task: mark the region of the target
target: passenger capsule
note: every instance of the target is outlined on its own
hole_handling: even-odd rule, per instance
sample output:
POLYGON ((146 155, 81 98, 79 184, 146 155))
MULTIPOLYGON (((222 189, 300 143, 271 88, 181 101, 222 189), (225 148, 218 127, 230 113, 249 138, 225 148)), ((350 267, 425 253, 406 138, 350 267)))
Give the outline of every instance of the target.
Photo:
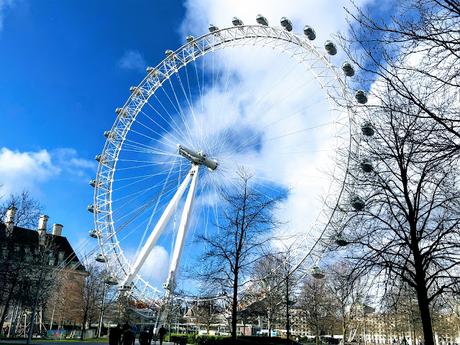
POLYGON ((102 157, 102 156, 103 155, 100 154, 96 155, 94 159, 98 162, 100 162, 102 157))
POLYGON ((118 285, 118 280, 115 276, 111 275, 110 275, 105 278, 104 283, 111 286, 118 285))
POLYGON ((156 73, 156 69, 154 67, 148 66, 146 69, 146 70, 148 74, 152 74, 156 73))
POLYGON ((349 243, 346 239, 345 240, 341 234, 338 234, 335 239, 335 242, 338 246, 343 247, 348 245, 349 243))
POLYGON ((364 172, 369 173, 373 171, 374 169, 372 164, 370 160, 366 159, 363 159, 360 164, 361 168, 364 172))
POLYGON ((283 26, 285 30, 290 31, 292 31, 293 27, 292 28, 292 23, 288 18, 284 17, 282 17, 280 21, 281 25, 283 26))
POLYGON ((89 184, 91 187, 95 187, 96 183, 96 180, 95 179, 91 179, 89 182, 89 184))
POLYGON ((99 237, 98 234, 97 230, 93 229, 89 231, 89 236, 92 238, 97 238, 99 237))
POLYGON ((314 266, 311 270, 311 272, 312 276, 316 279, 323 279, 325 276, 324 272, 317 266, 314 266))
POLYGON ((367 96, 366 95, 363 90, 358 90, 355 95, 355 97, 358 103, 362 104, 366 104, 368 100, 367 96))
POLYGON ((189 35, 189 36, 186 37, 186 41, 189 43, 194 41, 194 36, 189 35))
POLYGON ((96 256, 95 260, 98 262, 103 263, 107 262, 107 258, 104 254, 100 253, 96 256))
POLYGON ((329 55, 336 55, 337 53, 337 49, 334 43, 333 42, 328 40, 329 41, 326 41, 324 46, 326 51, 329 55))
POLYGON ((108 138, 111 137, 112 137, 112 131, 108 130, 109 131, 104 131, 104 137, 108 138))
POLYGON ((365 205, 365 204, 361 197, 357 195, 355 195, 351 200, 351 205, 356 211, 360 211, 364 209, 365 205))
POLYGON ((349 77, 350 77, 354 76, 355 72, 353 66, 348 62, 344 62, 342 66, 342 69, 345 75, 349 77))
POLYGON ((91 213, 95 213, 94 212, 95 209, 93 204, 91 204, 87 206, 87 211, 91 213))
POLYGON ((132 86, 131 88, 130 86, 130 91, 133 96, 139 96, 141 93, 141 89, 138 87, 136 87, 132 86))
POLYGON ((375 131, 373 125, 369 122, 364 122, 361 127, 361 132, 362 130, 363 135, 370 137, 374 135, 375 131))
POLYGON ((315 40, 316 36, 316 34, 313 28, 307 25, 306 25, 303 30, 305 35, 310 40, 315 40))
POLYGON ((256 20, 258 24, 262 25, 267 26, 269 25, 268 21, 265 17, 260 14, 259 13, 256 17, 256 20))
POLYGON ((209 32, 212 33, 218 31, 219 29, 218 27, 212 24, 210 24, 208 28, 209 32))
POLYGON ((236 26, 240 26, 244 25, 241 19, 237 18, 238 17, 233 17, 232 22, 233 25, 236 26))
POLYGON ((118 116, 120 116, 125 117, 128 113, 126 109, 124 108, 116 108, 116 110, 115 111, 118 116))

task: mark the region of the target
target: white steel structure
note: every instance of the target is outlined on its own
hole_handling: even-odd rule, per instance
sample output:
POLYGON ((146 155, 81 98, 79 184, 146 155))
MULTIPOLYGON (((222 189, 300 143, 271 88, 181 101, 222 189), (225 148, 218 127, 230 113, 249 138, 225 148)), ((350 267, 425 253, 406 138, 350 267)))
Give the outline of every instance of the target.
MULTIPOLYGON (((165 59, 156 66, 147 68, 147 75, 138 86, 130 88, 131 95, 122 107, 116 109, 117 117, 111 129, 105 133, 107 139, 101 154, 95 158, 99 162, 96 179, 90 182, 94 188, 94 204, 89 206, 89 211, 94 213, 95 228, 90 234, 98 239, 100 250, 97 261, 105 262, 110 273, 112 281, 117 281, 121 288, 144 300, 157 301, 164 295, 139 273, 149 255, 158 243, 160 236, 169 226, 176 230, 165 240, 173 243, 167 279, 164 286, 168 294, 173 293, 176 285, 176 274, 187 231, 191 221, 211 224, 208 218, 191 219, 190 214, 200 186, 208 186, 228 172, 229 168, 224 166, 233 153, 241 151, 245 139, 232 137, 233 133, 226 129, 225 138, 233 145, 231 150, 223 152, 221 138, 213 136, 212 130, 200 119, 199 104, 196 99, 201 100, 201 110, 206 99, 210 97, 205 84, 220 78, 229 80, 223 83, 228 85, 236 76, 217 73, 205 76, 205 67, 212 62, 217 52, 231 49, 236 52, 244 47, 255 49, 270 48, 288 57, 314 76, 321 94, 331 101, 331 107, 335 107, 338 99, 349 109, 345 123, 339 124, 341 133, 346 133, 347 150, 351 153, 357 151, 357 141, 352 139, 359 134, 351 108, 356 102, 353 95, 348 95, 346 77, 355 74, 350 64, 337 68, 332 64, 331 57, 338 51, 330 40, 325 46, 312 44, 316 36, 312 28, 306 27, 302 36, 292 32, 292 24, 285 18, 281 21, 282 27, 269 26, 265 18, 258 16, 257 25, 244 25, 240 20, 234 19, 232 27, 220 29, 211 25, 209 33, 197 38, 187 37, 187 43, 174 51, 167 51, 165 59), (126 252, 125 244, 131 240, 139 244, 137 251, 126 252), (178 209, 182 209, 178 228, 175 217, 178 209), (142 239, 133 239, 136 233, 143 233, 142 239), (199 86, 197 90, 190 86, 193 82, 199 86), (195 123, 201 123, 198 129, 193 128, 195 123)), ((324 228, 329 226, 342 199, 343 186, 339 183, 332 187, 324 202, 332 208, 319 212, 328 213, 327 220, 320 225, 324 228)), ((253 131, 246 136, 253 139, 251 153, 257 152, 263 144, 264 136, 253 131)), ((279 120, 265 124, 261 118, 262 128, 279 126, 284 121, 280 114, 279 120)), ((335 171, 332 179, 343 181, 348 175, 335 171)), ((208 207, 215 210, 215 205, 208 205, 204 196, 198 207, 208 207)), ((284 133, 288 136, 301 135, 301 131, 284 133)), ((272 142, 284 135, 269 137, 272 142)))

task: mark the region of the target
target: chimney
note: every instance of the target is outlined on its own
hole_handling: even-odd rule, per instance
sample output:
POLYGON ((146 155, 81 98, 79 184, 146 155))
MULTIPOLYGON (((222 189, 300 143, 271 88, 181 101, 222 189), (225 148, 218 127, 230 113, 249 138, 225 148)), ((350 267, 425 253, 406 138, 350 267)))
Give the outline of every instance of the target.
POLYGON ((38 230, 46 232, 47 226, 47 222, 49 218, 47 215, 41 215, 39 218, 38 230))
POLYGON ((6 213, 5 222, 6 227, 6 231, 8 236, 12 234, 14 228, 14 224, 16 212, 17 211, 16 207, 12 206, 10 207, 9 207, 6 213))
POLYGON ((17 209, 16 207, 12 206, 10 207, 9 207, 6 213, 6 218, 5 222, 6 224, 10 224, 14 225, 14 221, 17 209))
POLYGON ((41 215, 39 219, 38 230, 40 244, 44 244, 46 231, 47 229, 47 222, 49 217, 46 215, 41 215))
POLYGON ((59 224, 53 224, 53 228, 52 233, 54 236, 62 236, 62 233, 63 225, 59 224))

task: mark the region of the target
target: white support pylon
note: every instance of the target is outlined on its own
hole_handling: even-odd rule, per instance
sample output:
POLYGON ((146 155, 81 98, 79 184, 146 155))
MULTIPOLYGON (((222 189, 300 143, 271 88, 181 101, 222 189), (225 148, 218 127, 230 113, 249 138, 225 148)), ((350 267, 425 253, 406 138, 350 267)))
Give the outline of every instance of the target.
POLYGON ((163 309, 160 313, 158 320, 161 325, 167 319, 169 312, 169 304, 173 295, 176 285, 175 279, 178 265, 182 251, 184 242, 186 236, 190 214, 193 204, 198 176, 199 166, 198 164, 194 164, 189 174, 193 174, 192 180, 186 199, 182 213, 179 227, 174 247, 172 259, 170 264, 168 277, 164 285, 166 292, 164 298, 164 305, 163 309))
POLYGON ((129 289, 132 287, 130 285, 144 263, 157 241, 177 206, 189 183, 192 177, 195 173, 195 165, 193 165, 189 172, 164 211, 151 234, 142 248, 134 263, 130 272, 122 283, 121 286, 122 289, 129 289))
POLYGON ((199 165, 194 164, 191 170, 190 169, 190 174, 193 174, 192 180, 187 196, 181 217, 180 223, 175 243, 172 259, 170 264, 169 273, 168 277, 165 284, 165 288, 172 293, 175 288, 175 277, 178 264, 182 252, 184 240, 186 236, 190 213, 193 203, 196 186, 198 177, 199 165))

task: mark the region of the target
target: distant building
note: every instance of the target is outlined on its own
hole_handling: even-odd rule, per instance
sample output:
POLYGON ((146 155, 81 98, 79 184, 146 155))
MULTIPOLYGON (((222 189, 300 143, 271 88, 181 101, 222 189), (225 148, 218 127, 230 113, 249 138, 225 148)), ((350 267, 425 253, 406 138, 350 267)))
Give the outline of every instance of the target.
POLYGON ((47 230, 47 216, 41 216, 37 230, 20 227, 14 224, 15 209, 9 209, 5 221, 0 224, 0 325, 3 329, 3 335, 22 334, 27 330, 31 312, 35 305, 36 314, 34 328, 36 332, 45 332, 51 328, 55 329, 67 325, 78 325, 81 321, 81 310, 84 279, 87 274, 84 268, 66 237, 62 236, 62 225, 54 223, 51 234, 47 230))

